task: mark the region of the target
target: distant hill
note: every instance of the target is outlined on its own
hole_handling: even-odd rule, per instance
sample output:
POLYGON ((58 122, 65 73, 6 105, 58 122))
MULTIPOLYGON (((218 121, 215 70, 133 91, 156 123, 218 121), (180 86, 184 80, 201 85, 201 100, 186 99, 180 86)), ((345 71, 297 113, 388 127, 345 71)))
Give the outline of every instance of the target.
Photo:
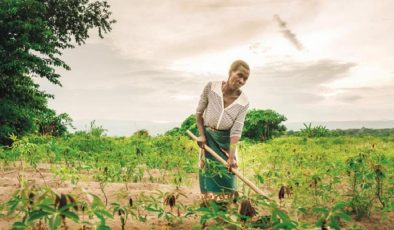
MULTIPOLYGON (((96 120, 96 124, 101 126, 108 131, 105 133, 110 136, 128 136, 132 135, 136 131, 142 129, 147 129, 151 135, 161 134, 175 127, 179 127, 182 122, 162 122, 140 121, 130 121, 108 120, 96 120)), ((318 121, 304 122, 307 123, 312 123, 312 126, 322 125, 327 127, 329 129, 353 129, 362 128, 362 127, 375 129, 390 128, 394 128, 394 120, 383 120, 379 121, 318 121)), ((77 120, 73 122, 73 124, 77 130, 85 130, 89 129, 91 120, 77 120)), ((284 123, 288 130, 297 131, 304 127, 302 122, 286 122, 284 123)))

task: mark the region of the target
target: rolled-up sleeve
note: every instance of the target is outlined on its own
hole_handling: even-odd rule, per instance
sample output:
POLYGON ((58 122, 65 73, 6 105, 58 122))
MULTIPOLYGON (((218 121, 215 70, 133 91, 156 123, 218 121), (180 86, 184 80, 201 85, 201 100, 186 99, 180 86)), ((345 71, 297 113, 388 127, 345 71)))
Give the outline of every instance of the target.
POLYGON ((204 88, 202 94, 200 96, 199 102, 196 110, 196 114, 202 114, 205 110, 208 104, 208 96, 209 92, 211 89, 211 82, 208 82, 204 88))
POLYGON ((230 131, 230 137, 236 136, 241 137, 243 128, 246 115, 247 111, 249 107, 249 102, 248 104, 243 107, 243 108, 238 114, 230 131))

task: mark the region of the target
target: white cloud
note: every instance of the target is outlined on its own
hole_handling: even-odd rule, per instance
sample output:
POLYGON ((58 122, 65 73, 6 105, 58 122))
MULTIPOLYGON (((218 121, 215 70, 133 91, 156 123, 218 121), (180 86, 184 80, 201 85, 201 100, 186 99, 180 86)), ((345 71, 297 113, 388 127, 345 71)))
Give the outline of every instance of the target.
POLYGON ((206 82, 210 80, 226 80, 228 68, 232 61, 239 58, 245 59, 251 65, 251 77, 244 89, 254 107, 263 108, 272 108, 286 115, 290 121, 363 119, 368 118, 382 119, 394 116, 390 81, 394 79, 394 41, 393 4, 389 1, 320 1, 316 0, 296 1, 260 1, 256 0, 234 1, 215 0, 187 1, 176 0, 152 1, 127 1, 113 0, 109 2, 117 22, 110 33, 102 40, 92 37, 84 46, 65 51, 64 60, 73 68, 70 72, 61 71, 63 88, 51 85, 39 79, 42 88, 56 95, 56 99, 50 102, 50 106, 61 112, 67 112, 75 119, 141 120, 179 122, 195 111, 199 96, 206 82), (283 36, 281 29, 273 19, 275 13, 285 22, 304 49, 298 49, 283 36))

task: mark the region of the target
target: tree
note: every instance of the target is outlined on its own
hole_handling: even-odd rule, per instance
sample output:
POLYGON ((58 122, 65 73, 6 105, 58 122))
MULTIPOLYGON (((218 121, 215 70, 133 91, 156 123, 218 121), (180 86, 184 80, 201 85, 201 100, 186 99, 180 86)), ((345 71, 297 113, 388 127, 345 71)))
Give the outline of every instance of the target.
POLYGON ((36 122, 38 130, 37 130, 39 134, 44 135, 61 136, 67 133, 67 127, 71 127, 75 129, 72 124, 72 120, 67 113, 63 113, 58 115, 56 115, 55 111, 50 109, 48 109, 42 113, 38 114, 36 122))
POLYGON ((8 99, 0 99, 0 143, 6 145, 10 145, 12 140, 8 138, 8 134, 15 133, 22 135, 35 129, 35 125, 32 118, 34 115, 32 111, 26 107, 17 105, 12 101, 8 99))
POLYGON ((132 134, 132 136, 141 137, 145 137, 143 138, 147 137, 151 137, 148 130, 146 129, 141 129, 139 130, 138 130, 132 134))
POLYGON ((305 128, 301 129, 299 133, 301 136, 305 136, 310 138, 317 137, 326 137, 331 135, 331 131, 324 126, 320 126, 320 125, 313 127, 312 128, 312 123, 307 124, 303 123, 304 127, 305 128))
POLYGON ((11 131, 18 135, 38 129, 39 124, 30 125, 31 121, 37 120, 39 114, 46 113, 62 119, 69 119, 64 115, 56 116, 55 112, 47 107, 47 100, 54 96, 39 90, 39 86, 32 79, 38 77, 45 78, 54 84, 61 86, 60 76, 54 69, 58 67, 70 70, 69 66, 60 58, 63 50, 84 44, 89 35, 90 29, 97 28, 99 36, 103 39, 103 34, 111 31, 111 24, 116 21, 110 19, 109 6, 106 1, 72 0, 0 0, 0 102, 7 105, 0 107, 0 141, 11 131), (13 118, 6 114, 5 107, 16 113, 22 113, 13 118))
POLYGON ((268 140, 275 136, 281 135, 286 131, 286 127, 280 123, 287 120, 285 116, 278 113, 270 109, 266 110, 251 109, 247 114, 245 119, 243 133, 242 135, 250 139, 262 141, 268 140))

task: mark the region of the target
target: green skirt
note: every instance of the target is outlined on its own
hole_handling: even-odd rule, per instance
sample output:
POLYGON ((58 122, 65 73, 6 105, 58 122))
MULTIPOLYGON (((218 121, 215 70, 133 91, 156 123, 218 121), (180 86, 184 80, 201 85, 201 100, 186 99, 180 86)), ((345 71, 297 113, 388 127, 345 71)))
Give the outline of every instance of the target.
MULTIPOLYGON (((199 179, 200 189, 201 193, 211 192, 216 193, 232 193, 236 191, 236 179, 235 175, 228 171, 227 167, 217 160, 208 152, 204 150, 205 159, 205 163, 203 168, 199 170, 199 179)), ((230 146, 230 131, 220 131, 212 130, 206 127, 204 127, 206 139, 206 144, 213 150, 221 157, 222 157, 226 162, 228 158, 226 154, 222 149, 227 151, 230 146)))

